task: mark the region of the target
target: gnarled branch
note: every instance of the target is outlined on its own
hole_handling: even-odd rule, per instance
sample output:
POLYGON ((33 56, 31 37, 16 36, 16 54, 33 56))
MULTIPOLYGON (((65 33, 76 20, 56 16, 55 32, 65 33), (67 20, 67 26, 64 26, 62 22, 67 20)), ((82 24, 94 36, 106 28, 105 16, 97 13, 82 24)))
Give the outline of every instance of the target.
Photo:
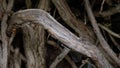
POLYGON ((44 26, 45 29, 50 33, 51 33, 52 36, 60 41, 70 48, 80 53, 89 57, 94 61, 98 68, 113 68, 105 58, 96 46, 91 43, 87 41, 85 41, 80 38, 79 38, 72 33, 67 29, 60 24, 50 15, 44 11, 39 9, 27 9, 29 10, 25 10, 17 12, 13 15, 11 19, 12 22, 9 27, 10 30, 11 26, 15 24, 22 25, 27 24, 24 22, 33 22, 41 25, 44 26))

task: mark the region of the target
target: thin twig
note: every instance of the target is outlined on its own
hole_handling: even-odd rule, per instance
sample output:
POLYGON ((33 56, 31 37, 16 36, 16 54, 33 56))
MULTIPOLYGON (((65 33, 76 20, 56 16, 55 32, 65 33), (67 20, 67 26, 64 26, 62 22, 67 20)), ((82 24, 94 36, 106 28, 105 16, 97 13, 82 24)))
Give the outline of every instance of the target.
POLYGON ((10 46, 13 41, 14 38, 16 34, 16 29, 13 29, 11 36, 9 40, 8 45, 10 46))
MULTIPOLYGON (((76 64, 74 63, 68 55, 66 55, 65 58, 68 62, 69 63, 70 63, 72 68, 77 68, 76 64)), ((52 46, 57 48, 61 50, 62 52, 63 50, 60 46, 56 45, 58 44, 53 41, 49 41, 51 40, 47 41, 48 44, 52 45, 52 46)))
POLYGON ((6 0, 2 0, 2 5, 4 12, 6 10, 7 6, 6 0))
POLYGON ((109 33, 109 35, 111 39, 111 40, 116 47, 120 50, 120 46, 116 41, 114 38, 115 37, 112 37, 109 33))
POLYGON ((120 35, 115 33, 106 27, 100 24, 98 24, 100 27, 106 31, 111 35, 115 37, 120 38, 120 35))
POLYGON ((110 16, 116 13, 120 12, 120 4, 119 4, 115 7, 111 8, 111 9, 100 13, 101 16, 106 17, 110 16))
MULTIPOLYGON (((119 66, 120 66, 120 62, 116 55, 110 48, 108 44, 105 40, 101 33, 99 28, 97 24, 94 16, 91 8, 90 9, 90 4, 88 0, 84 0, 85 4, 85 6, 87 13, 92 25, 97 36, 100 42, 101 46, 108 56, 109 55, 108 59, 109 58, 114 61, 115 66, 117 64, 119 66)), ((111 63, 113 63, 112 61, 111 63)))
POLYGON ((101 13, 103 9, 103 6, 105 2, 105 0, 103 0, 101 4, 101 5, 99 13, 101 13))
POLYGON ((79 68, 82 68, 85 64, 89 62, 88 59, 87 57, 87 59, 82 61, 82 66, 81 64, 79 68))
POLYGON ((66 47, 65 47, 63 51, 60 55, 58 55, 54 61, 50 66, 50 68, 56 68, 57 64, 69 53, 70 49, 66 47))

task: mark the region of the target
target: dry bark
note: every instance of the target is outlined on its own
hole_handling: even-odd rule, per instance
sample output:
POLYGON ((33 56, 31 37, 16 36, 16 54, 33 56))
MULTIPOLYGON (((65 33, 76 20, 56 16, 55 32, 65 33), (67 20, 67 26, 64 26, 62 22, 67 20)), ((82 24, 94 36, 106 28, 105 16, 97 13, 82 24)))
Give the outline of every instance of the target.
MULTIPOLYGON (((76 31, 82 39, 92 43, 94 43, 94 41, 93 41, 95 36, 93 37, 91 37, 91 32, 93 36, 94 34, 93 33, 94 31, 90 31, 87 26, 84 25, 82 21, 78 21, 75 17, 73 13, 71 11, 65 0, 52 0, 52 1, 58 10, 59 13, 62 18, 65 22, 66 23, 76 31)), ((103 42, 101 42, 103 46, 99 45, 99 47, 98 47, 104 55, 109 62, 116 66, 116 65, 119 66, 119 61, 116 60, 118 60, 115 54, 114 53, 113 51, 112 53, 112 48, 111 50, 107 44, 106 48, 107 47, 106 49, 103 42), (113 57, 114 59, 115 62, 113 62, 113 57), (111 57, 112 55, 112 58, 109 57, 111 57), (107 54, 106 52, 107 50, 107 54), (110 55, 111 53, 111 56, 110 55)), ((95 33, 97 31, 99 30, 95 30, 95 33)), ((92 21, 94 20, 92 19, 91 19, 92 21)), ((90 18, 92 18, 91 16, 90 18)), ((100 34, 99 32, 98 34, 100 34)), ((101 36, 100 38, 102 38, 101 36)))
POLYGON ((120 62, 116 55, 109 46, 109 44, 107 43, 102 35, 102 33, 101 33, 99 28, 97 24, 97 21, 96 21, 94 16, 92 12, 92 9, 90 8, 90 4, 88 0, 84 0, 85 2, 85 7, 87 11, 88 15, 89 18, 91 22, 95 32, 100 42, 101 46, 100 46, 102 49, 104 53, 106 53, 107 58, 106 56, 106 58, 110 59, 108 60, 113 60, 111 61, 110 62, 115 65, 120 66, 120 62), (114 61, 114 62, 113 63, 113 61, 114 61))
POLYGON ((70 48, 91 58, 95 64, 96 64, 98 68, 113 68, 112 64, 111 66, 110 64, 105 58, 103 55, 96 46, 91 43, 87 41, 82 40, 82 39, 77 37, 72 33, 64 27, 57 22, 54 18, 44 11, 43 10, 35 9, 30 9, 26 10, 20 11, 16 13, 12 16, 11 22, 12 21, 11 25, 16 24, 20 25, 23 24, 21 25, 27 24, 24 22, 31 22, 29 21, 34 22, 40 24, 43 26, 44 26, 45 29, 48 30, 53 37, 59 40, 63 43, 70 48))
MULTIPOLYGON (((8 6, 4 8, 6 13, 4 14, 2 19, 1 26, 1 39, 2 43, 0 47, 1 51, 0 52, 0 68, 7 68, 8 58, 8 51, 9 53, 8 44, 8 38, 6 34, 7 25, 8 15, 7 13, 10 12, 13 6, 14 0, 8 0, 8 4, 7 5, 6 0, 3 0, 4 5, 8 6)), ((2 7, 3 7, 3 6, 2 5, 2 7)))
POLYGON ((43 27, 37 24, 29 24, 31 25, 26 25, 22 27, 23 33, 23 40, 25 52, 26 60, 27 64, 27 68, 45 68, 46 64, 45 66, 45 56, 46 52, 45 49, 46 51, 45 47, 45 43, 44 39, 45 41, 45 36, 43 35, 45 35, 43 27))
MULTIPOLYGON (((91 65, 95 63, 95 64, 97 67, 98 68, 109 68, 120 67, 120 63, 119 59, 113 51, 113 50, 108 47, 111 46, 107 44, 104 39, 101 35, 100 31, 96 23, 96 21, 93 14, 91 13, 93 12, 88 10, 91 9, 89 4, 85 2, 84 3, 89 7, 85 7, 88 14, 88 18, 89 18, 95 30, 95 32, 99 40, 96 41, 98 41, 100 40, 101 45, 96 46, 94 38, 95 38, 95 36, 94 31, 89 30, 89 27, 85 25, 82 21, 77 19, 76 17, 72 12, 66 1, 67 0, 39 0, 39 4, 33 5, 33 3, 31 3, 35 0, 25 0, 26 2, 26 4, 20 8, 32 8, 33 6, 37 6, 37 8, 42 9, 44 9, 43 10, 31 9, 21 11, 17 12, 11 16, 10 16, 12 9, 16 11, 16 9, 11 7, 16 4, 12 3, 15 1, 13 0, 0 0, 0 14, 1 28, 0 33, 1 31, 0 38, 1 42, 0 43, 0 68, 46 68, 45 59, 46 49, 45 51, 44 36, 44 27, 50 34, 50 35, 63 43, 68 47, 71 49, 76 51, 92 59, 93 63, 91 65), (55 13, 57 14, 56 12, 56 8, 59 14, 58 16, 60 15, 64 22, 74 30, 75 30, 75 34, 79 36, 78 37, 76 36, 64 27, 57 22, 54 18, 47 13, 42 10, 52 13, 54 10, 53 8, 55 8, 55 13), (15 33, 19 31, 20 30, 16 28, 18 28, 22 29, 22 39, 21 38, 17 38, 20 39, 21 40, 16 40, 15 37, 17 37, 15 33), (6 33, 6 31, 7 33, 11 32, 11 36, 8 37, 6 33), (9 23, 9 26, 8 31, 7 31, 6 30, 8 26, 9 23), (11 17, 10 20, 11 21, 8 21, 9 17, 11 17), (50 4, 54 4, 55 7, 52 7, 54 6, 50 4), (18 41, 22 40, 22 43, 18 41), (52 1, 53 3, 50 2, 52 1), (105 43, 105 47, 104 45, 105 43)), ((108 20, 104 18, 114 15, 119 12, 119 4, 111 9, 110 8, 110 12, 108 11, 103 11, 104 5, 104 3, 107 4, 110 6, 108 7, 112 6, 112 1, 110 0, 103 0, 101 4, 100 13, 97 13, 101 15, 102 16, 97 16, 103 18, 106 20, 108 20)), ((57 60, 53 62, 53 67, 55 67, 67 54, 71 50, 64 49, 64 51, 59 55, 58 56, 57 60), (60 55, 60 59, 59 57, 60 55)), ((94 0, 94 4, 91 5, 95 5, 95 2, 98 2, 94 0)), ((113 36, 119 37, 119 35, 115 35, 113 36)), ((21 3, 24 3, 24 1, 21 1, 21 3)), ((76 68, 78 67, 74 66, 72 66, 76 68)), ((76 64, 73 61, 74 65, 76 64)), ((85 0, 83 1, 87 1, 89 0, 85 0)), ((117 45, 120 45, 118 44, 114 43, 117 45)), ((82 5, 81 3, 80 7, 82 5)), ((81 64, 80 68, 82 66, 81 64)), ((54 17, 54 12, 53 15, 54 17)), ((18 1, 20 0, 16 0, 18 1)), ((115 1, 117 0, 113 0, 115 1)))
MULTIPOLYGON (((19 42, 21 43, 18 42, 21 40, 18 40, 17 44, 14 44, 14 46, 17 46, 19 44, 19 47, 15 48, 10 49, 13 51, 9 53, 11 54, 10 55, 8 61, 9 59, 9 63, 8 67, 11 68, 22 68, 24 66, 27 68, 39 68, 43 67, 41 68, 46 68, 45 55, 46 55, 45 40, 45 34, 44 30, 42 26, 37 24, 27 24, 23 26, 21 25, 17 26, 17 27, 13 26, 11 27, 15 27, 12 29, 17 29, 17 31, 19 27, 19 30, 21 27, 22 31, 22 35, 23 39, 22 38, 23 42, 19 42), (23 47, 23 49, 19 48, 22 47, 23 47), (23 51, 22 53, 20 52, 23 51), (25 64, 22 63, 27 63, 25 64), (24 51, 24 55, 23 53, 24 51)), ((14 40, 13 43, 15 43, 14 40)))
POLYGON ((68 5, 65 0, 52 0, 53 3, 57 9, 60 15, 67 25, 68 25, 73 29, 74 29, 77 34, 78 32, 78 36, 84 40, 89 41, 92 43, 93 42, 94 42, 95 37, 94 39, 93 34, 91 30, 87 28, 87 26, 83 23, 85 22, 81 22, 83 21, 77 19, 70 9, 68 5))

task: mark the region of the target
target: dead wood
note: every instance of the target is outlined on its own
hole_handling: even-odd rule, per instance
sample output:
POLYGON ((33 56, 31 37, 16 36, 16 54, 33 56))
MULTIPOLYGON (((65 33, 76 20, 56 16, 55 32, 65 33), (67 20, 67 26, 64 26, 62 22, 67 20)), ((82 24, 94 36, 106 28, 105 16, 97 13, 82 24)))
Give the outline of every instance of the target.
POLYGON ((77 37, 72 33, 64 27, 57 22, 54 18, 47 13, 42 10, 36 9, 30 9, 26 10, 20 11, 16 13, 12 16, 11 22, 12 20, 11 27, 13 24, 24 25, 26 21, 27 22, 31 22, 29 21, 34 22, 40 24, 49 32, 50 32, 51 35, 55 38, 59 40, 67 46, 72 49, 78 52, 91 58, 93 61, 98 67, 99 68, 113 68, 113 66, 108 63, 108 62, 103 55, 96 46, 91 43, 87 41, 82 40, 82 39, 77 37))
POLYGON ((1 26, 1 39, 2 43, 0 49, 1 49, 0 53, 1 51, 0 56, 0 68, 7 68, 8 58, 7 60, 8 56, 8 51, 9 53, 8 44, 8 38, 6 34, 7 24, 8 16, 8 12, 10 12, 13 6, 14 0, 8 0, 8 4, 7 5, 6 0, 3 0, 4 6, 3 6, 5 10, 6 13, 4 14, 2 19, 1 26), (5 6, 6 6, 6 7, 5 8, 5 6))
POLYGON ((113 61, 110 62, 115 65, 117 64, 117 66, 120 66, 120 62, 116 55, 110 48, 107 42, 105 40, 100 31, 99 27, 98 26, 94 16, 90 7, 90 4, 88 0, 85 0, 85 7, 87 11, 87 13, 90 20, 94 29, 96 34, 100 42, 101 45, 101 47, 104 50, 104 52, 106 52, 107 55, 109 56, 107 58, 108 58, 113 61), (114 61, 114 62, 113 62, 114 61))
POLYGON ((43 27, 37 24, 29 24, 31 25, 26 25, 22 27, 23 33, 23 39, 25 54, 26 58, 27 68, 46 68, 45 59, 46 50, 45 47, 45 43, 44 39, 45 41, 45 36, 43 35, 45 35, 43 27))
MULTIPOLYGON (((18 46, 16 45, 19 44, 19 47, 15 48, 11 48, 9 49, 13 52, 10 52, 9 61, 9 68, 14 68, 12 67, 17 68, 22 68, 24 66, 27 68, 38 68, 43 67, 41 68, 46 68, 45 55, 46 55, 45 40, 45 35, 43 27, 41 25, 33 24, 27 24, 23 26, 17 26, 17 27, 16 29, 13 25, 14 28, 12 28, 18 30, 18 28, 20 29, 21 27, 22 31, 23 43, 21 42, 22 43, 16 42, 18 43, 14 45, 14 46, 18 46), (20 48, 23 46, 23 49, 20 48), (22 53, 20 52, 23 51, 22 53), (22 64, 25 63, 27 64, 22 64), (24 51, 24 55, 23 53, 24 51)), ((12 47, 12 45, 8 46, 11 47, 12 47)), ((16 43, 13 41, 12 41, 12 42, 16 43)))
POLYGON ((25 0, 26 6, 27 8, 31 8, 32 6, 32 1, 30 0, 25 0))
MULTIPOLYGON (((76 64, 74 62, 68 55, 64 55, 64 57, 67 61, 70 65, 71 63, 71 67, 73 68, 77 68, 76 64)), ((59 50, 64 52, 62 48, 56 43, 53 41, 50 40, 46 42, 48 43, 48 44, 54 47, 59 49, 59 50)), ((67 50, 68 51, 69 51, 68 47, 67 50)), ((60 56, 60 58, 61 58, 61 57, 60 56)), ((55 62, 56 62, 56 61, 55 60, 55 62)), ((60 62, 60 61, 59 60, 59 62, 60 62)), ((53 61, 53 63, 54 63, 54 62, 53 61)))
POLYGON ((39 9, 42 9, 48 12, 50 11, 51 7, 50 8, 51 4, 51 1, 49 0, 40 0, 38 6, 39 9))
POLYGON ((0 32, 0 68, 44 68, 48 67, 55 68, 61 68, 64 66, 68 68, 77 68, 77 67, 81 68, 85 67, 94 68, 119 68, 120 66, 120 61, 119 63, 120 57, 120 49, 119 44, 120 38, 119 34, 120 32, 119 25, 120 27, 119 20, 120 11, 119 5, 120 7, 120 1, 118 0, 92 0, 94 1, 88 0, 75 0, 77 1, 71 0, 14 0, 0 0, 0 32), (47 53, 44 42, 47 42, 47 53), (48 34, 44 34, 44 29, 49 32, 45 32, 48 34), (48 36, 46 41, 44 36, 48 36), (29 9, 30 8, 39 8, 37 9, 29 9), (27 9, 29 10, 21 10, 23 9, 27 9), (48 55, 45 57, 46 53, 48 55), (49 45, 53 45, 54 46, 49 46, 49 45), (48 40, 52 40, 52 42, 50 41, 48 40), (47 14, 50 13, 51 15, 47 14), (89 6, 91 5, 92 7, 89 6), (14 13, 13 15, 11 14, 14 13), (104 25, 106 26, 101 26, 104 25), (105 27, 107 26, 108 28, 105 27))
POLYGON ((115 7, 111 8, 108 10, 101 13, 100 14, 101 16, 106 17, 110 17, 110 16, 115 14, 119 12, 120 12, 120 6, 119 8, 120 4, 116 5, 115 7))
POLYGON ((65 56, 69 53, 70 49, 66 47, 64 47, 64 49, 62 53, 58 56, 56 58, 52 64, 51 63, 50 68, 56 68, 56 66, 65 56))
MULTIPOLYGON (((94 38, 93 37, 90 37, 90 35, 87 35, 90 34, 89 29, 83 24, 82 21, 79 21, 75 18, 74 14, 71 12, 66 2, 65 2, 65 0, 62 0, 62 1, 61 0, 52 0, 53 3, 53 2, 57 9, 58 9, 58 11, 64 21, 75 30, 78 32, 80 37, 89 42, 93 42, 92 40, 94 40, 94 38), (78 25, 79 27, 75 26, 75 25, 78 25), (88 30, 88 31, 85 31, 85 30, 88 30), (92 40, 90 40, 91 38, 92 40), (73 20, 71 21, 71 20, 73 20), (82 26, 84 26, 82 27, 82 26), (85 27, 83 28, 83 27, 85 27), (77 30, 76 29, 77 28, 77 30), (89 33, 87 34, 87 33, 89 33), (79 31, 78 31, 79 30, 79 31), (89 39, 89 40, 88 39, 89 39)), ((102 54, 107 55, 106 52, 102 54)), ((106 51, 107 49, 111 50, 110 48, 105 49, 106 51)), ((112 59, 111 60, 109 59, 112 64, 112 59)), ((103 48, 100 48, 101 50, 103 50, 103 48)), ((107 56, 107 59, 109 58, 109 56, 107 56)), ((91 31, 91 33, 93 32, 91 31)), ((115 66, 116 64, 114 64, 115 66)), ((89 9, 87 8, 87 9, 89 9)), ((98 31, 98 30, 97 30, 98 31)), ((93 35, 93 34, 92 34, 93 35)), ((101 42, 102 43, 102 42, 101 42)), ((116 57, 117 58, 117 57, 116 57)), ((116 61, 117 62, 117 61, 116 61)))
POLYGON ((68 5, 65 0, 52 0, 53 3, 57 9, 61 17, 65 22, 65 23, 71 27, 71 28, 75 30, 76 33, 78 33, 78 36, 84 40, 94 42, 94 39, 92 31, 87 28, 87 26, 83 23, 85 22, 81 22, 83 21, 77 19, 70 9, 68 5))

